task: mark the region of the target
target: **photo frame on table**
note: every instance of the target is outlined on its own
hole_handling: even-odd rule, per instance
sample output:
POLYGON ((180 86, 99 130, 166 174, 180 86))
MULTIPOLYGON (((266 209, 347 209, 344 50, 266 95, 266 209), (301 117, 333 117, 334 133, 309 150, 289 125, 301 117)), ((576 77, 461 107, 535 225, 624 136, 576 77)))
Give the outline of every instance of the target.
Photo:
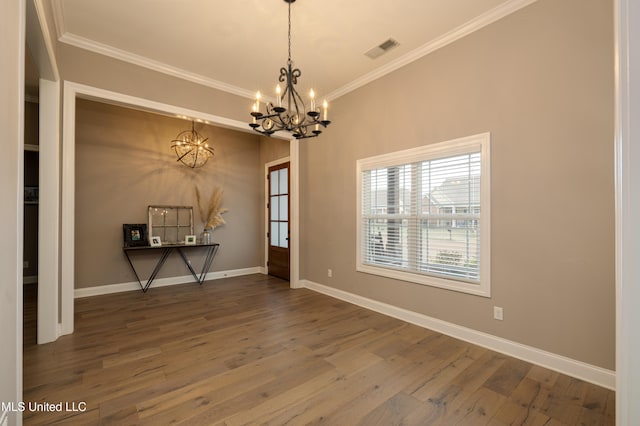
POLYGON ((141 247, 148 246, 149 244, 147 229, 147 224, 123 224, 124 247, 141 247))
POLYGON ((161 238, 158 236, 152 236, 150 240, 150 245, 153 247, 158 247, 162 246, 161 238))
POLYGON ((186 235, 185 238, 185 245, 195 245, 196 243, 196 236, 194 235, 186 235))

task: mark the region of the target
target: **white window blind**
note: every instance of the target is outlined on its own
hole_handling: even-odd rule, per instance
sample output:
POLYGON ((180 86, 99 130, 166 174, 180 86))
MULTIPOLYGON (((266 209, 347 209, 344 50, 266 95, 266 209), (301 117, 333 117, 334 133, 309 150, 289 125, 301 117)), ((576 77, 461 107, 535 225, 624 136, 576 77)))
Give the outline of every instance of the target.
POLYGON ((488 154, 489 134, 485 134, 358 161, 359 187, 358 270, 420 283, 459 290, 488 296, 489 247, 488 242, 489 217, 488 154))

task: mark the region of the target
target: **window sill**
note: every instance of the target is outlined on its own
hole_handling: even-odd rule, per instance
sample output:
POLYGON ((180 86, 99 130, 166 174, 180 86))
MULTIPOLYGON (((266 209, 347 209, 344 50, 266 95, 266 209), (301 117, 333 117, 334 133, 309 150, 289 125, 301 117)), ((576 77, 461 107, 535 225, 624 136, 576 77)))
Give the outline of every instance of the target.
POLYGON ((491 297, 489 281, 486 279, 477 284, 467 282, 441 278, 388 268, 357 264, 356 271, 398 280, 454 291, 465 293, 488 298, 491 297))

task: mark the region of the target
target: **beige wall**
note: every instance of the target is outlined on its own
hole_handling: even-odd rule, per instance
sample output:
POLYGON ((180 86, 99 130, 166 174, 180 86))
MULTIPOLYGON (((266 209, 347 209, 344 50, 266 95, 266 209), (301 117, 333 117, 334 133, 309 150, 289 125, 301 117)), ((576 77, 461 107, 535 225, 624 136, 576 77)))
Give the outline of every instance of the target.
POLYGON ((268 137, 260 136, 261 144, 261 151, 260 149, 261 162, 263 165, 273 161, 279 160, 288 157, 290 154, 290 141, 279 139, 272 137, 268 137))
MULTIPOLYGON (((217 154, 200 169, 191 169, 176 162, 175 154, 170 150, 170 142, 179 132, 189 129, 192 124, 188 121, 85 100, 78 100, 76 115, 76 249, 75 265, 76 288, 136 281, 121 249, 123 242, 122 223, 147 223, 147 205, 194 205, 195 232, 201 234, 203 226, 200 221, 195 198, 195 184, 207 198, 214 186, 219 185, 225 190, 223 204, 230 211, 224 215, 227 224, 215 229, 213 239, 222 246, 210 271, 219 271, 262 266, 262 252, 260 234, 262 194, 260 164, 260 138, 256 135, 196 123, 196 130, 208 137, 217 154)), ((162 269, 158 278, 189 275, 188 271, 177 255, 172 255, 162 269)), ((148 277, 154 262, 153 257, 141 255, 135 259, 143 277, 148 277)), ((201 259, 193 259, 196 266, 201 259)))
POLYGON ((334 124, 322 135, 320 143, 301 143, 301 266, 303 278, 608 369, 614 369, 615 343, 613 101, 613 2, 598 0, 542 0, 333 102, 331 114, 334 124), (491 131, 492 143, 492 295, 490 299, 356 272, 356 159, 475 134, 491 131), (504 322, 492 320, 492 306, 504 307, 504 322), (327 268, 333 269, 333 278, 327 278, 327 268))

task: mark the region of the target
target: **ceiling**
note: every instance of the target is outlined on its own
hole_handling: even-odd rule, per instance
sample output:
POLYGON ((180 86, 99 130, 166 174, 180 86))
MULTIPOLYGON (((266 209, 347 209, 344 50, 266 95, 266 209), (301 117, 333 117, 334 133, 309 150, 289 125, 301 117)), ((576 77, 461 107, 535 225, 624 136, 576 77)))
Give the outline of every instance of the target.
MULTIPOLYGON (((243 96, 250 97, 258 90, 268 95, 274 92, 280 68, 287 63, 287 2, 278 0, 51 0, 59 41, 90 50, 243 96)), ((527 5, 536 0, 297 0, 292 5, 292 60, 302 73, 297 86, 302 94, 312 87, 320 98, 334 99, 366 83, 527 5), (370 59, 365 53, 391 37, 400 44, 376 59, 370 59)))

